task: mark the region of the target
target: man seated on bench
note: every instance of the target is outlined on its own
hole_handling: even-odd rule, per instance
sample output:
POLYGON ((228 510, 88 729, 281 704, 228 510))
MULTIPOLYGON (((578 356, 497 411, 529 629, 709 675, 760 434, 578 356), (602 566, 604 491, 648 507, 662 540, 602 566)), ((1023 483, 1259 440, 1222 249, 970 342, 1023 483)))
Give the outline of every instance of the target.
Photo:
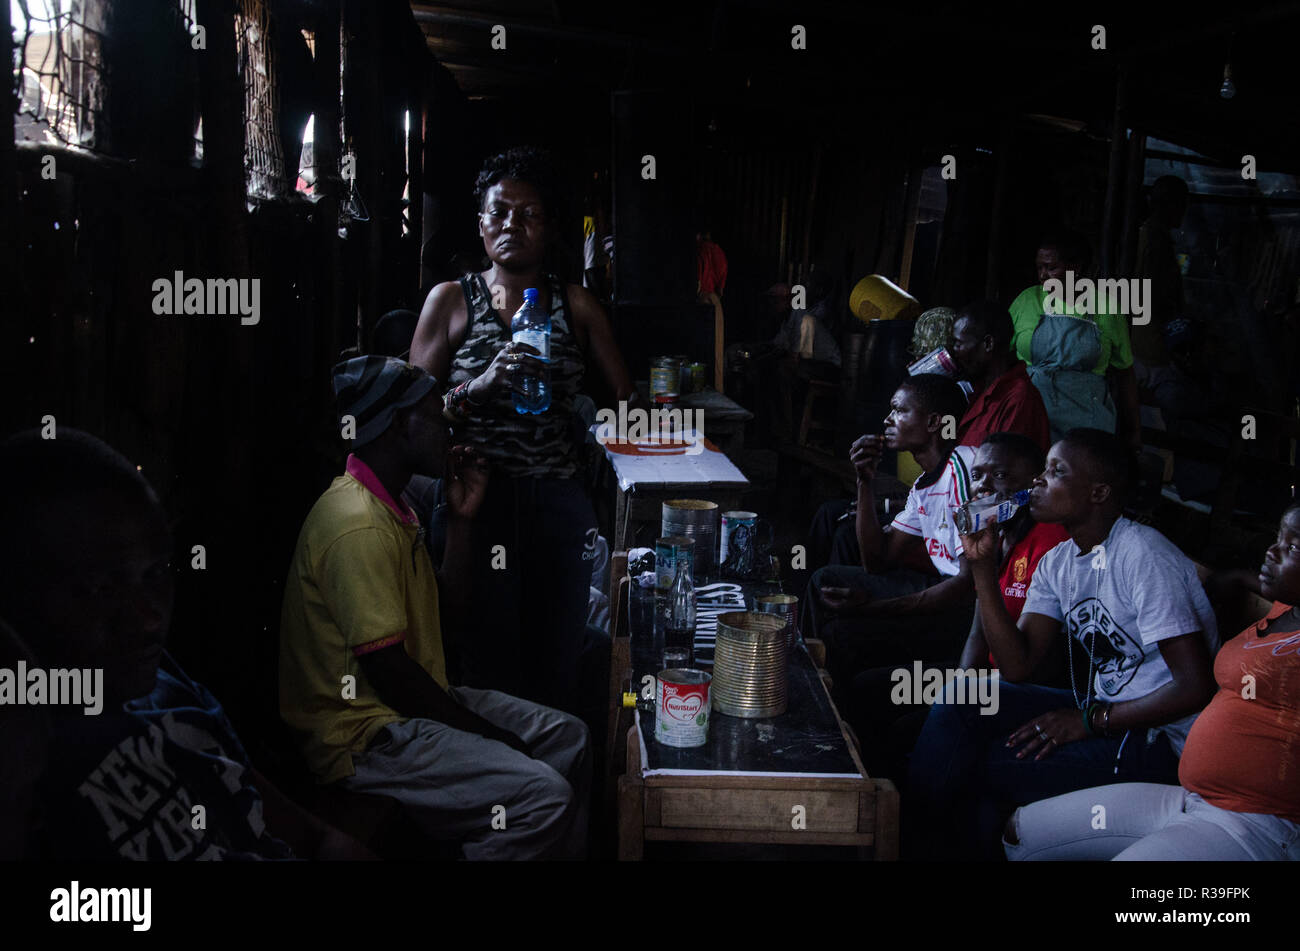
POLYGON ((201 685, 189 678, 164 648, 173 606, 172 542, 163 510, 147 480, 121 454, 89 434, 61 426, 55 439, 45 439, 34 429, 0 443, 0 615, 27 644, 9 638, 8 656, 25 661, 29 677, 17 689, 27 690, 38 663, 49 685, 56 670, 80 672, 78 697, 42 697, 59 705, 14 708, 49 711, 20 748, 21 760, 3 762, 2 771, 29 771, 17 808, 35 807, 24 853, 47 860, 242 860, 306 858, 375 858, 364 846, 296 806, 252 766, 220 703, 201 685))
POLYGON ((1190 729, 1179 764, 1179 785, 1124 783, 1069 793, 1021 807, 1007 825, 1003 847, 1011 860, 1227 861, 1300 859, 1300 649, 1300 547, 1300 505, 1292 504, 1282 516, 1277 539, 1267 551, 1257 578, 1263 592, 1273 603, 1266 616, 1224 645, 1215 658, 1214 673, 1220 689, 1190 729), (1094 823, 1098 806, 1104 808, 1105 824, 1094 823))
POLYGON ((422 370, 394 358, 367 355, 336 366, 333 380, 342 422, 356 429, 346 470, 317 501, 302 527, 286 584, 281 625, 280 710, 319 782, 396 798, 431 838, 458 840, 470 859, 576 858, 585 853, 587 796, 591 770, 587 728, 572 716, 495 691, 449 686, 445 673, 438 599, 453 601, 469 589, 467 571, 491 567, 468 565, 471 523, 483 499, 488 472, 466 446, 447 453, 448 433, 434 379, 422 370), (418 519, 399 499, 412 474, 442 476, 449 509, 441 586, 437 583, 418 519))
POLYGON ((1000 666, 997 712, 991 715, 977 704, 952 702, 947 695, 934 705, 914 750, 909 771, 909 826, 902 838, 912 858, 1000 858, 1000 832, 1014 807, 1079 788, 1124 781, 1174 783, 1186 733, 1213 691, 1210 659, 1218 646, 1217 624, 1192 562, 1158 531, 1122 517, 1123 504, 1133 482, 1131 455, 1121 439, 1099 430, 1070 430, 1049 452, 1046 471, 1034 481, 1029 510, 1037 522, 1062 524, 1071 538, 1041 557, 1017 624, 999 595, 997 537, 991 530, 962 538, 974 578, 985 637, 1000 666), (1062 631, 1088 651, 1087 669, 1080 669, 1067 651, 1070 690, 1023 683, 1060 644, 1062 631))
MULTIPOLYGON (((987 435, 997 432, 1019 433, 1034 441, 1044 453, 1049 446, 1049 423, 1043 399, 1010 347, 1015 326, 1007 309, 991 302, 981 300, 961 308, 952 325, 952 344, 948 347, 962 377, 974 387, 974 395, 958 417, 957 444, 978 449, 987 435)), ((815 516, 810 531, 809 552, 812 570, 827 564, 856 564, 861 557, 852 523, 841 519, 853 503, 837 500, 825 503, 815 516)))
POLYGON ((952 354, 961 374, 974 388, 974 394, 958 428, 958 445, 979 447, 989 433, 1002 432, 1018 433, 1030 439, 1045 453, 1049 443, 1049 421, 1042 397, 1028 376, 1025 365, 1011 350, 1014 326, 1010 313, 1005 307, 989 301, 979 301, 961 308, 954 320, 952 354))
MULTIPOLYGON (((914 693, 898 689, 901 668, 910 683, 915 668, 909 663, 865 670, 854 679, 849 718, 861 742, 863 761, 869 775, 896 777, 904 773, 904 764, 924 723, 929 708, 928 702, 913 706, 914 693)), ((999 594, 1013 619, 1020 615, 1037 564, 1046 553, 1069 537, 1060 524, 1035 522, 1027 505, 1020 507, 1008 522, 995 526, 999 539, 999 594)), ((980 446, 971 469, 971 491, 974 498, 992 495, 1004 500, 1029 487, 1045 465, 1045 454, 1031 439, 1018 433, 991 433, 980 446)), ((963 671, 984 672, 999 665, 985 640, 979 611, 975 611, 967 640, 957 667, 963 671)), ((1064 667, 1064 658, 1058 650, 1049 658, 1056 666, 1064 667)))
POLYGON ((955 381, 937 374, 921 374, 907 378, 893 395, 882 435, 864 435, 855 442, 851 455, 858 477, 858 508, 855 525, 862 557, 860 566, 830 566, 815 572, 809 589, 809 602, 817 635, 827 641, 833 678, 848 686, 848 677, 863 669, 921 660, 942 663, 955 662, 970 625, 974 593, 951 510, 970 499, 970 466, 976 450, 956 445, 956 423, 965 408, 965 396, 955 381), (884 449, 911 451, 924 470, 909 492, 905 508, 885 530, 877 521, 872 484, 884 449))

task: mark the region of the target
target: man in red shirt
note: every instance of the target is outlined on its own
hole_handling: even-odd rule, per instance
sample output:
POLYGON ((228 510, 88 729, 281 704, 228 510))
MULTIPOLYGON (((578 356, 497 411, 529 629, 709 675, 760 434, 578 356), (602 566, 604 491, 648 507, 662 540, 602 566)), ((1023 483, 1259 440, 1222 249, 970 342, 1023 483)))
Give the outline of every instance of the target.
MULTIPOLYGON (((867 670, 855 677, 849 707, 849 720, 859 734, 862 758, 869 774, 902 778, 904 761, 914 744, 928 712, 928 705, 913 706, 897 704, 894 687, 899 681, 898 670, 915 673, 911 663, 867 670)), ((1004 525, 994 528, 1000 540, 1001 569, 999 575, 1003 602, 1014 617, 1019 618, 1034 570, 1041 556, 1069 537, 1062 525, 1035 522, 1025 505, 1004 525)), ((1045 454, 1033 441, 1019 433, 992 433, 977 450, 971 469, 971 498, 991 494, 1004 498, 1029 487, 1045 465, 1045 454)), ((980 615, 977 610, 957 669, 982 671, 999 666, 984 638, 980 615)))
POLYGON ((1048 416, 1041 396, 1028 377, 1025 366, 1012 352, 1013 322, 1007 309, 989 301, 979 301, 966 306, 958 312, 953 328, 954 340, 951 352, 963 378, 974 386, 974 395, 958 426, 958 445, 979 447, 989 434, 997 432, 1019 433, 1031 439, 1045 452, 1050 442, 1048 416))
MULTIPOLYGON (((1019 509, 1008 523, 995 526, 1000 542, 999 587, 1003 602, 1012 618, 1018 621, 1023 608, 1032 576, 1041 557, 1070 536, 1060 523, 1036 523, 1025 504, 1019 509)), ((1044 468, 1045 456, 1030 439, 1020 434, 998 432, 991 434, 980 447, 972 467, 971 498, 994 494, 1006 499, 1020 490, 1030 488, 1034 479, 1044 468)), ((962 669, 982 665, 986 658, 992 668, 1000 666, 984 637, 981 615, 977 610, 959 665, 962 669)), ((1048 658, 1054 664, 1063 659, 1063 655, 1048 658)))

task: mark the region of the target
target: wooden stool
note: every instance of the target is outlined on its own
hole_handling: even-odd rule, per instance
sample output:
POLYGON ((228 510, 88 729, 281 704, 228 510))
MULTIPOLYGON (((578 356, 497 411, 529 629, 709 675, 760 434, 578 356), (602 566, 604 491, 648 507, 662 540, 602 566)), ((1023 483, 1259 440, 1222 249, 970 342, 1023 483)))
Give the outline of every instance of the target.
POLYGON ((835 432, 834 413, 831 414, 831 422, 814 421, 814 407, 819 399, 831 398, 832 404, 838 397, 838 385, 830 382, 809 379, 804 403, 803 412, 798 441, 798 446, 806 446, 809 432, 835 432))

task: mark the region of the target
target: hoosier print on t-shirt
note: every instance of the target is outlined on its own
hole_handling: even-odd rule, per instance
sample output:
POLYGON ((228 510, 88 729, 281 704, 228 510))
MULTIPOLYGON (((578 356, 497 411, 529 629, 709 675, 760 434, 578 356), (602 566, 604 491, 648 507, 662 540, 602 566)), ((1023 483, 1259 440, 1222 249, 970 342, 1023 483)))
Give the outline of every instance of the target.
POLYGON ((1096 671, 1096 685, 1098 693, 1109 699, 1117 698, 1129 682, 1133 680, 1142 664, 1145 653, 1142 645, 1117 624, 1104 603, 1099 598, 1089 598, 1076 603, 1067 613, 1066 624, 1068 633, 1090 649, 1096 671))

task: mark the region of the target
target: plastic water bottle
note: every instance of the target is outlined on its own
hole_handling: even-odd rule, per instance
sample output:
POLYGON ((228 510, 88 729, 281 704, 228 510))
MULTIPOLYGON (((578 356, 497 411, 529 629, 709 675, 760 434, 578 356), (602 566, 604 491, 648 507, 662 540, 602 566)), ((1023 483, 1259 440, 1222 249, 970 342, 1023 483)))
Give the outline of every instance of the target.
POLYGON ((965 395, 969 404, 974 395, 972 382, 959 377, 959 370, 954 359, 946 348, 940 347, 927 354, 908 366, 908 375, 927 374, 939 374, 955 379, 965 395))
POLYGON ((1008 499, 999 500, 997 496, 993 494, 972 500, 954 509, 954 523, 959 533, 969 535, 996 524, 1009 521, 1020 507, 1029 502, 1029 490, 1022 490, 1015 493, 1008 499))
MULTIPOLYGON (((538 289, 528 287, 524 292, 524 303, 512 318, 511 327, 513 342, 526 344, 538 351, 540 360, 549 363, 551 323, 550 315, 538 305, 538 289)), ((549 366, 543 367, 539 375, 525 375, 522 384, 523 393, 514 392, 513 399, 515 409, 518 414, 539 414, 548 410, 551 403, 549 366)))
POLYGON ((959 371, 955 361, 944 347, 940 347, 931 351, 908 366, 907 371, 909 375, 928 374, 939 374, 952 378, 957 376, 959 371))

